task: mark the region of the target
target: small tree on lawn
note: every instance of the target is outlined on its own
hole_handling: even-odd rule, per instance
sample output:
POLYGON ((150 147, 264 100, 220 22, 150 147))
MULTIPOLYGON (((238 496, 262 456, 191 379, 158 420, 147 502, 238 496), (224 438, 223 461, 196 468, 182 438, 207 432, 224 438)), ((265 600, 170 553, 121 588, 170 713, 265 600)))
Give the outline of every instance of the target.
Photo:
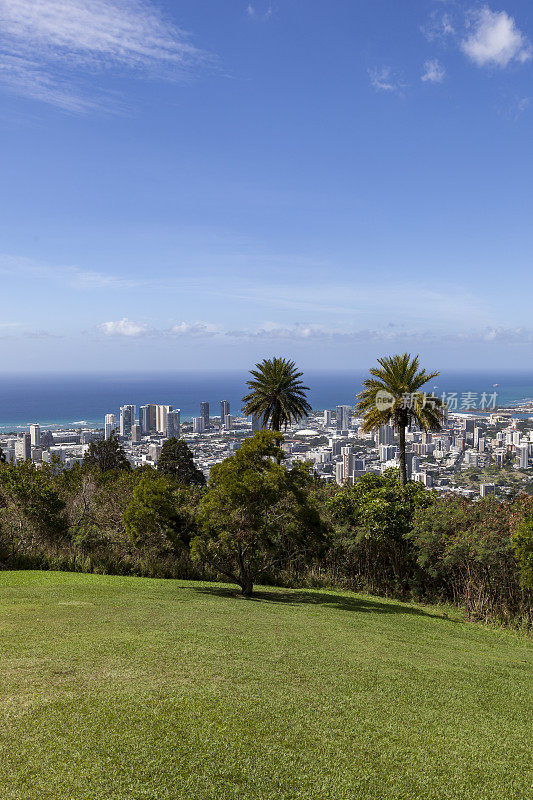
POLYGON ((199 517, 200 533, 191 542, 191 552, 194 560, 208 565, 241 587, 243 596, 251 596, 254 583, 259 577, 286 560, 311 555, 322 539, 324 527, 319 514, 310 501, 309 490, 312 480, 306 465, 299 463, 290 470, 280 463, 285 458, 280 446, 283 436, 278 432, 261 431, 245 441, 237 453, 214 467, 211 472, 209 489, 200 502, 199 517))

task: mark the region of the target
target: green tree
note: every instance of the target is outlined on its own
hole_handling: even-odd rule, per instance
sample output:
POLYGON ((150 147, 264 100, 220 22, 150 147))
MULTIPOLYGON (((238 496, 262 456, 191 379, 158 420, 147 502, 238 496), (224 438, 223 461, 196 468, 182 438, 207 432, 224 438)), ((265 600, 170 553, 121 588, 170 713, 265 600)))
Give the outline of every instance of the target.
POLYGON ((181 483, 185 485, 198 486, 205 486, 206 480, 202 471, 196 467, 191 450, 183 440, 179 440, 175 437, 171 437, 164 442, 161 451, 157 464, 157 470, 164 475, 175 478, 181 483))
POLYGON ((240 586, 244 596, 251 596, 256 579, 288 559, 309 557, 316 550, 324 534, 324 525, 318 512, 310 500, 309 490, 313 483, 307 465, 299 463, 290 470, 280 463, 284 456, 280 446, 283 436, 278 432, 261 431, 245 441, 236 454, 212 468, 208 491, 200 500, 199 515, 200 532, 191 542, 191 553, 194 561, 207 564, 240 586))
POLYGON ((326 502, 326 506, 348 552, 352 554, 364 573, 365 579, 371 588, 406 589, 412 576, 415 557, 408 538, 415 508, 427 506, 430 501, 430 496, 421 483, 409 482, 404 489, 399 483, 397 470, 387 470, 382 476, 367 472, 353 486, 347 485, 342 487, 326 502))
POLYGON ((512 542, 516 559, 518 563, 520 571, 520 582, 523 587, 527 589, 533 589, 533 518, 529 518, 522 521, 517 527, 512 536, 512 542))
POLYGON ((174 484, 163 475, 145 473, 134 489, 132 499, 122 516, 127 536, 138 546, 149 546, 161 552, 169 551, 181 545, 189 544, 192 522, 186 510, 186 499, 183 489, 177 491, 174 484))
POLYGON ((83 463, 86 467, 99 469, 100 471, 105 472, 112 470, 131 470, 131 465, 121 444, 113 431, 109 438, 91 442, 87 451, 84 457, 83 463))
POLYGON ((24 461, 14 464, 3 464, 0 470, 0 546, 0 551, 4 550, 4 556, 13 559, 21 555, 50 546, 54 548, 65 538, 67 529, 64 511, 65 506, 52 483, 48 480, 46 475, 38 471, 33 463, 24 461))
POLYGON ((423 385, 437 376, 438 372, 429 373, 419 369, 419 357, 405 353, 401 355, 377 359, 379 366, 369 370, 371 377, 363 382, 363 391, 358 394, 356 410, 364 417, 363 430, 372 431, 389 422, 398 427, 399 439, 400 484, 404 487, 407 481, 406 454, 406 429, 415 422, 424 431, 440 431, 442 422, 444 409, 441 399, 420 391, 423 385))
POLYGON ((253 378, 247 382, 250 392, 241 400, 245 404, 244 413, 260 418, 264 428, 270 427, 273 431, 280 431, 283 425, 285 431, 289 424, 300 419, 312 410, 306 399, 306 393, 310 388, 303 385, 300 379, 304 373, 298 371, 294 362, 283 358, 275 357, 271 359, 266 359, 256 365, 256 369, 250 371, 253 378))

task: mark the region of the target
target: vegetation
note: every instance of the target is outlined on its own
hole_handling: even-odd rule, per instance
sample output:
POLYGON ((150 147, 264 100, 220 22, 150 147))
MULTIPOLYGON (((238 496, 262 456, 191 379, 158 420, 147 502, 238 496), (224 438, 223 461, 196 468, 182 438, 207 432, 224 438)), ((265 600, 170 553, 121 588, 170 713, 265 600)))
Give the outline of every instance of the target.
POLYGON ((157 470, 163 474, 177 479, 181 484, 192 486, 205 486, 206 480, 202 471, 196 467, 192 453, 190 449, 184 441, 171 437, 164 442, 161 451, 157 464, 157 470))
POLYGON ((533 589, 533 514, 532 516, 522 520, 514 532, 512 539, 513 546, 520 570, 521 585, 527 589, 533 589))
POLYGON ((529 797, 531 644, 518 635, 461 622, 457 613, 338 591, 262 589, 253 603, 240 598, 224 585, 47 572, 0 572, 0 685, 1 800, 308 800, 316 798, 331 800, 503 800, 529 797))
POLYGON ((370 369, 371 378, 366 379, 363 383, 364 389, 358 396, 357 411, 364 417, 363 430, 368 431, 375 430, 387 423, 391 423, 399 429, 399 444, 400 484, 405 487, 407 480, 406 453, 406 431, 408 426, 415 422, 423 431, 440 431, 444 410, 440 398, 420 392, 421 388, 430 380, 438 376, 438 372, 427 373, 424 369, 419 370, 419 357, 405 353, 400 355, 378 359, 379 367, 370 369))
POLYGON ((88 450, 84 457, 84 464, 89 467, 94 467, 104 472, 114 470, 131 470, 131 465, 124 450, 121 446, 114 431, 112 431, 109 438, 90 443, 88 450))
POLYGON ((208 492, 201 498, 198 518, 200 531, 192 543, 193 560, 200 564, 207 563, 216 571, 240 586, 244 595, 249 596, 257 579, 290 560, 308 558, 315 552, 325 529, 318 511, 311 502, 309 488, 312 482, 308 468, 299 462, 291 470, 279 463, 285 458, 280 446, 283 436, 278 432, 262 431, 245 441, 237 453, 213 468, 208 492))
POLYGON ((247 382, 250 392, 243 399, 245 413, 261 419, 263 427, 278 431, 305 416, 311 411, 311 407, 306 398, 306 393, 310 387, 305 387, 300 379, 304 373, 298 371, 294 362, 283 358, 266 359, 256 365, 256 369, 251 371, 253 379, 247 382))

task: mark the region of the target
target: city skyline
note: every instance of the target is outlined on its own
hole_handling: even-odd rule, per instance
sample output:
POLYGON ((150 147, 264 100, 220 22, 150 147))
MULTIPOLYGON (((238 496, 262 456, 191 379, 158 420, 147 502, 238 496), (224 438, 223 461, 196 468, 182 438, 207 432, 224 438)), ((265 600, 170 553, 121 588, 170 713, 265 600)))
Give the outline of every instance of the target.
POLYGON ((225 4, 140 0, 127 6, 114 0, 88 5, 79 0, 59 0, 51 6, 18 0, 0 5, 2 128, 3 221, 0 266, 6 303, 0 330, 4 371, 71 369, 110 371, 248 367, 263 357, 286 353, 303 368, 364 368, 381 355, 409 349, 441 368, 528 367, 533 352, 531 190, 530 144, 533 132, 533 8, 518 0, 498 4, 439 0, 342 4, 328 10, 317 0, 271 3, 233 0, 225 4))

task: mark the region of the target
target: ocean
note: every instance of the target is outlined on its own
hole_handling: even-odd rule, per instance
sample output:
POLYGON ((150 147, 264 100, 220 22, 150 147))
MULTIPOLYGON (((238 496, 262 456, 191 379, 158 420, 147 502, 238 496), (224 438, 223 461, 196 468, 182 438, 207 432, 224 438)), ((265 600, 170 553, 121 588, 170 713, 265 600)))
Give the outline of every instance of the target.
MULTIPOLYGON (((54 373, 23 375, 4 375, 0 380, 0 431, 4 433, 24 429, 29 423, 37 422, 43 427, 102 427, 105 413, 118 413, 120 405, 155 403, 168 404, 181 409, 182 420, 186 420, 199 415, 200 402, 209 401, 211 417, 220 414, 220 400, 229 400, 232 413, 239 414, 242 405, 241 400, 246 391, 247 371, 213 372, 169 371, 164 373, 122 374, 68 374, 54 373)), ((489 395, 496 392, 498 405, 511 406, 525 400, 533 400, 533 372, 444 372, 426 387, 441 396, 442 392, 471 392, 480 396, 483 391, 489 395)), ((305 383, 310 387, 309 400, 314 410, 333 409, 340 404, 353 404, 367 371, 305 371, 305 383)))

